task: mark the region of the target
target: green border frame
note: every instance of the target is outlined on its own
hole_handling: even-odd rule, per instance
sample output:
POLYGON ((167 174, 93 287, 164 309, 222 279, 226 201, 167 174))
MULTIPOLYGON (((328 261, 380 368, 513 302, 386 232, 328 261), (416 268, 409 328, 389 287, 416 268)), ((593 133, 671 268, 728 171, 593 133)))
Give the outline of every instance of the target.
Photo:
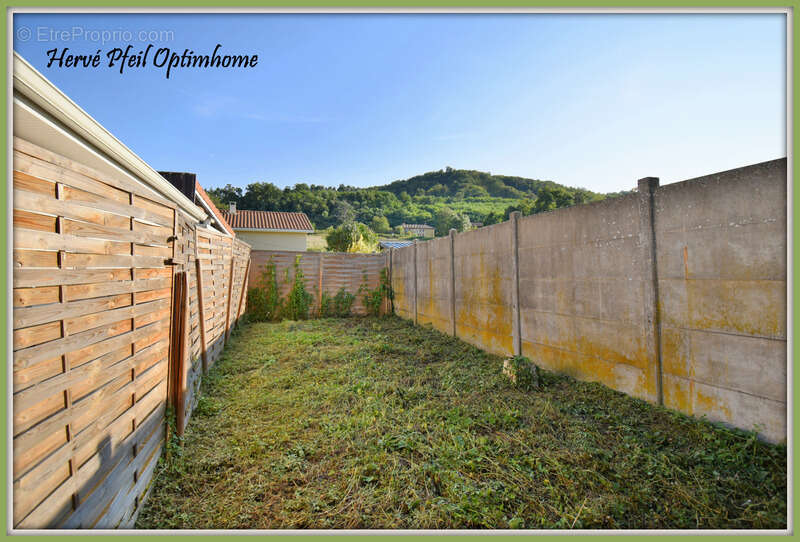
MULTIPOLYGON (((62 0, 18 1, 0 0, 3 10, 1 35, 3 47, 0 67, 6 76, 2 91, 2 118, 5 129, 2 134, 4 152, 0 161, 4 174, 8 171, 9 121, 7 117, 8 90, 13 82, 8 63, 8 27, 11 8, 156 8, 163 9, 220 8, 224 9, 285 7, 290 8, 442 8, 491 8, 495 9, 523 7, 561 9, 597 8, 620 9, 632 8, 659 9, 682 8, 789 8, 792 25, 792 42, 790 48, 792 56, 792 117, 788 132, 792 140, 792 184, 791 209, 800 208, 800 186, 795 182, 796 160, 800 155, 800 141, 795 136, 795 128, 800 118, 800 110, 796 90, 800 81, 798 62, 800 56, 798 15, 800 0, 775 1, 731 0, 609 0, 501 0, 497 5, 488 0, 241 0, 225 3, 216 0, 126 0, 79 0, 69 3, 62 0)), ((10 332, 8 315, 10 282, 8 274, 9 254, 9 232, 8 193, 11 179, 7 178, 5 189, 0 196, 2 207, 0 222, 0 252, 6 257, 0 274, 5 285, 0 294, 0 300, 6 309, 0 315, 0 322, 5 330, 0 341, 3 353, 8 352, 10 332)), ((4 529, 4 537, 8 537, 7 492, 10 482, 7 478, 7 449, 4 444, 0 453, 2 460, 2 478, 5 490, 0 497, 4 529)), ((800 228, 789 212, 792 236, 791 269, 797 269, 800 228)), ((435 535, 392 535, 379 534, 353 535, 365 540, 389 537, 393 540, 409 540, 432 539, 435 535)), ((786 362, 790 364, 800 351, 796 340, 796 332, 800 327, 795 315, 789 333, 793 343, 786 362)), ((793 473, 792 486, 786 489, 796 498, 798 462, 793 452, 789 460, 793 473)), ((191 535, 151 535, 144 533, 132 536, 172 540, 189 540, 191 535)), ((325 535, 278 535, 274 536, 287 540, 307 540, 325 535)), ((8 434, 6 401, 0 406, 4 435, 8 434)), ((793 416, 792 433, 796 426, 799 410, 796 398, 790 406, 793 416)), ((10 391, 6 371, 0 372, 0 380, 8 398, 10 391)), ((795 539, 798 502, 793 502, 795 509, 787 511, 793 519, 795 533, 788 536, 795 539)), ((800 372, 795 369, 791 385, 793 390, 799 390, 800 372)), ((518 539, 519 535, 484 535, 507 540, 518 539)), ((523 536, 543 536, 552 540, 569 534, 520 535, 523 536)), ((793 291, 800 285, 793 275, 787 279, 793 291)), ((50 539, 54 535, 19 535, 43 540, 50 539)), ((95 540, 110 539, 119 535, 93 535, 95 540)), ((797 305, 792 294, 789 305, 793 316, 797 305)), ((706 539, 719 539, 729 535, 699 535, 706 539)), ((644 538, 650 535, 624 535, 628 539, 644 538)), ((738 535, 738 539, 756 539, 756 535, 738 535)), ((662 531, 670 538, 681 536, 662 531)), ((444 535, 459 538, 473 535, 444 535)), ((582 536, 610 536, 604 533, 582 536)), ((336 533, 332 536, 348 536, 336 533)))

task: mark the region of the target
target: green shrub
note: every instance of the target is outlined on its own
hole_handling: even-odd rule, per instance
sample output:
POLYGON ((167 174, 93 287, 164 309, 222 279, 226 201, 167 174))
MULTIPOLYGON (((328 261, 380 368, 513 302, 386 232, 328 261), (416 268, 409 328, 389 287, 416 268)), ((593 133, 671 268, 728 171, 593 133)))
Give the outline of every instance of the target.
POLYGON ((321 304, 321 317, 346 317, 351 316, 351 310, 355 299, 355 295, 346 291, 343 286, 332 298, 327 292, 323 292, 321 304))
POLYGON ((281 300, 279 294, 276 270, 276 266, 271 257, 269 261, 263 268, 259 279, 254 287, 249 288, 247 294, 247 313, 250 320, 259 322, 268 321, 276 321, 280 319, 281 309, 281 300))
POLYGON ((267 316, 268 312, 266 308, 266 298, 264 290, 258 287, 249 287, 247 293, 247 306, 246 313, 250 321, 262 322, 270 320, 267 316))
POLYGON ((362 284, 359 289, 359 293, 361 293, 363 302, 368 314, 374 316, 380 316, 382 306, 384 299, 393 300, 393 293, 388 275, 387 269, 383 268, 380 272, 379 286, 374 289, 369 289, 367 285, 367 273, 364 271, 362 284))
POLYGON ((376 234, 370 228, 364 224, 359 222, 348 222, 330 230, 326 235, 327 246, 330 251, 339 252, 372 252, 376 249, 378 241, 376 234))
POLYGON ((286 271, 286 278, 287 284, 291 284, 291 288, 284 306, 283 317, 292 320, 304 320, 309 318, 309 310, 313 301, 313 297, 311 293, 306 290, 304 275, 300 266, 301 257, 299 254, 294 261, 294 274, 293 281, 290 281, 289 274, 289 267, 286 271))
MULTIPOLYGON (((285 283, 290 288, 285 300, 280 297, 276 266, 272 259, 265 265, 255 286, 247 290, 247 313, 250 320, 257 322, 278 321, 286 319, 293 320, 304 320, 313 316, 320 317, 348 317, 352 315, 352 308, 357 296, 342 287, 332 296, 326 292, 322 292, 318 311, 312 308, 315 296, 306 289, 303 272, 300 266, 301 256, 298 254, 293 265, 294 271, 293 276, 290 267, 285 270, 285 283)), ((386 268, 382 269, 379 287, 371 291, 366 285, 366 272, 364 276, 364 282, 357 292, 362 295, 367 312, 371 315, 380 315, 383 299, 393 299, 386 268)))

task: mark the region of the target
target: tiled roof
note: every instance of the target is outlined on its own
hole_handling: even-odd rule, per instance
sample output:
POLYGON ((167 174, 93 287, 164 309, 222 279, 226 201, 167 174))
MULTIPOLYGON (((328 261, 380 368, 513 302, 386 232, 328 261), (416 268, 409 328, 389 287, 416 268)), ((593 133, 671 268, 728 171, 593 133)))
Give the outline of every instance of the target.
POLYGON ((294 231, 313 232, 313 228, 310 221, 305 213, 291 212, 257 211, 237 209, 233 215, 228 211, 223 210, 222 213, 227 222, 235 229, 287 230, 294 231))
POLYGON ((426 224, 407 224, 403 223, 405 224, 401 224, 401 227, 409 229, 417 229, 424 228, 435 229, 434 227, 426 224))
POLYGON ((197 195, 206 203, 220 223, 223 228, 231 235, 235 235, 233 230, 221 212, 216 206, 202 187, 198 181, 195 186, 197 195))

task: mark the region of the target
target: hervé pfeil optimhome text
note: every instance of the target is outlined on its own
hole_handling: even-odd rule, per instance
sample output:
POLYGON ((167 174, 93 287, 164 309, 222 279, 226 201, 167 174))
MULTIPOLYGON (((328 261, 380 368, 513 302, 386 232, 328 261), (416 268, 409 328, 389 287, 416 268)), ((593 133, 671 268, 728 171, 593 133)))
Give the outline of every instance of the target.
POLYGON ((137 52, 131 44, 124 49, 117 47, 109 50, 104 54, 99 48, 94 54, 73 54, 68 47, 47 50, 48 61, 47 68, 98 68, 102 66, 109 68, 118 68, 120 75, 127 69, 146 68, 150 66, 164 70, 167 80, 173 70, 188 68, 254 68, 258 62, 258 55, 220 54, 221 44, 217 44, 211 54, 199 54, 190 49, 185 49, 181 54, 167 47, 156 48, 152 43, 137 52))

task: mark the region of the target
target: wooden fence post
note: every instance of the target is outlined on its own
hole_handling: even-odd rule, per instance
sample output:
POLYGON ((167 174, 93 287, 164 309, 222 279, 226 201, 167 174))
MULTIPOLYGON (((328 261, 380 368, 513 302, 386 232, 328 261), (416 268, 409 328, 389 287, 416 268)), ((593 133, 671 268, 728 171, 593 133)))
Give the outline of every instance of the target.
POLYGON ((243 280, 243 293, 240 297, 240 302, 239 307, 237 313, 237 320, 241 317, 243 310, 244 300, 246 297, 246 293, 249 287, 249 277, 252 259, 248 253, 247 271, 243 280))
POLYGON ((243 276, 241 289, 236 312, 236 317, 234 321, 235 326, 238 322, 241 315, 241 309, 247 283, 247 279, 249 275, 250 265, 251 259, 248 257, 247 263, 244 276, 243 276))
POLYGON ((176 432, 179 437, 183 435, 186 423, 186 388, 187 382, 186 365, 186 335, 189 324, 188 295, 189 284, 188 283, 188 272, 184 270, 181 274, 180 309, 180 320, 178 324, 177 364, 176 393, 176 432))
POLYGON ((520 297, 519 288, 519 256, 518 243, 519 245, 518 224, 520 215, 519 211, 514 211, 510 215, 512 230, 512 325, 513 350, 513 355, 520 356, 522 352, 521 335, 520 297))
POLYGON ((450 274, 450 312, 452 329, 451 332, 453 337, 457 337, 456 324, 456 318, 455 303, 456 299, 455 280, 454 242, 457 231, 456 229, 449 229, 449 236, 450 274))
MULTIPOLYGON (((179 288, 178 278, 175 265, 168 265, 170 273, 170 283, 172 287, 170 300, 169 339, 167 347, 168 357, 167 392, 168 401, 176 404, 176 392, 177 380, 175 368, 175 336, 177 332, 177 312, 179 308, 179 302, 177 297, 179 288)), ((178 213, 176 209, 172 216, 173 225, 172 240, 168 240, 172 248, 171 261, 175 262, 177 257, 178 233, 178 213)), ((136 280, 135 264, 131 261, 131 279, 136 280)), ((60 298, 61 303, 65 302, 63 287, 59 286, 60 298)), ((135 201, 132 191, 129 195, 129 205, 133 206, 135 201)), ((59 216, 56 222, 56 231, 60 232, 61 220, 59 216)), ((135 245, 131 243, 130 252, 132 259, 135 254, 135 245)), ((61 197, 61 191, 58 184, 56 184, 57 197, 61 197)), ((62 265, 62 254, 59 250, 58 265, 62 265)), ((131 230, 133 230, 134 221, 132 216, 129 221, 131 230)), ((70 397, 66 397, 67 407, 71 404, 70 397)), ((135 318, 131 323, 134 330, 136 325, 135 318)), ((65 328, 62 320, 62 334, 65 328)), ((135 302, 135 294, 130 301, 135 302)), ((131 400, 135 404, 135 397, 131 400)))
POLYGON ((226 312, 223 345, 226 345, 230 334, 230 315, 232 292, 232 288, 235 270, 235 257, 233 251, 233 239, 231 239, 231 257, 229 277, 229 282, 227 294, 226 312))
POLYGON ((208 362, 205 323, 203 292, 202 266, 199 257, 198 240, 197 231, 195 228, 195 253, 196 275, 196 283, 198 302, 198 311, 200 335, 201 347, 202 367, 204 375, 208 370, 208 362))

